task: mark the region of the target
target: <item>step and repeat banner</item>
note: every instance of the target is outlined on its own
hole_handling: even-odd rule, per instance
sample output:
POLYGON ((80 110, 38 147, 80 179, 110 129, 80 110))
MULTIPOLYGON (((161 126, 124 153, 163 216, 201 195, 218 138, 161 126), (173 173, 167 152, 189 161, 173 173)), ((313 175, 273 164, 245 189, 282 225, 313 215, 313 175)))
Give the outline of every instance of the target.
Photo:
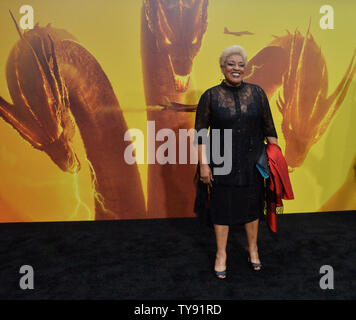
POLYGON ((193 179, 196 168, 196 159, 190 147, 197 103, 204 90, 220 83, 223 77, 218 62, 220 54, 226 47, 237 44, 245 48, 249 60, 244 80, 260 85, 268 96, 281 147, 289 167, 295 200, 285 202, 284 213, 356 210, 356 83, 355 2, 347 0, 330 1, 234 0, 74 0, 2 0, 0 4, 0 222, 66 221, 83 220, 193 217, 195 190, 193 179))

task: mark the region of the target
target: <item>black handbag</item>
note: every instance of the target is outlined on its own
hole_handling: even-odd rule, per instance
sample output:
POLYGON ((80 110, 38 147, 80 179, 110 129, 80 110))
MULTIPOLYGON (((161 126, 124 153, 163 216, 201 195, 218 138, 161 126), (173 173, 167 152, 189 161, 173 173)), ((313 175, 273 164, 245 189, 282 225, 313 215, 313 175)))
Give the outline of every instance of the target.
POLYGON ((263 143, 260 154, 257 160, 256 166, 259 171, 263 177, 264 178, 266 179, 269 178, 270 174, 270 169, 268 163, 268 158, 266 150, 266 145, 267 144, 263 143))

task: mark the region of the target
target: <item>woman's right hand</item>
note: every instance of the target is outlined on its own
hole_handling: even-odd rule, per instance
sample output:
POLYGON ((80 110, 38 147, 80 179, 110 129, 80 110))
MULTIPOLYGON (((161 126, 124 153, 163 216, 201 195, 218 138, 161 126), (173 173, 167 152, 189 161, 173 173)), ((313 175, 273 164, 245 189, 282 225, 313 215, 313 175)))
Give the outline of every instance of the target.
POLYGON ((209 165, 207 164, 201 164, 200 167, 200 179, 203 183, 208 184, 211 186, 212 186, 213 177, 211 169, 209 165))

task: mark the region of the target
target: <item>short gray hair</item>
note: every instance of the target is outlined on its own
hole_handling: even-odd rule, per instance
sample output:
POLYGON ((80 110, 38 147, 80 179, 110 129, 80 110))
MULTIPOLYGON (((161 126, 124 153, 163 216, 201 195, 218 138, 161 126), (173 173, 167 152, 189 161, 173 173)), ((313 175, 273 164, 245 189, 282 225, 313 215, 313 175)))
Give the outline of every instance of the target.
POLYGON ((225 49, 221 54, 219 60, 220 66, 221 68, 225 66, 227 58, 234 54, 237 54, 241 56, 245 64, 246 67, 248 62, 247 57, 247 55, 243 47, 238 45, 234 45, 225 49))

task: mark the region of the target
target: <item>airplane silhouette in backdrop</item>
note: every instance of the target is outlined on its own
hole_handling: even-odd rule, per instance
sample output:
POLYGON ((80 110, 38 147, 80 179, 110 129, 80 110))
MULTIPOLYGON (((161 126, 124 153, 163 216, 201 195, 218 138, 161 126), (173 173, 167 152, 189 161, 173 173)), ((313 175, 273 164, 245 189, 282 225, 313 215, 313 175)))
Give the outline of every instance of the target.
POLYGON ((227 34, 229 34, 237 36, 247 35, 251 35, 254 34, 248 31, 234 32, 229 31, 227 27, 224 28, 224 33, 227 34))

